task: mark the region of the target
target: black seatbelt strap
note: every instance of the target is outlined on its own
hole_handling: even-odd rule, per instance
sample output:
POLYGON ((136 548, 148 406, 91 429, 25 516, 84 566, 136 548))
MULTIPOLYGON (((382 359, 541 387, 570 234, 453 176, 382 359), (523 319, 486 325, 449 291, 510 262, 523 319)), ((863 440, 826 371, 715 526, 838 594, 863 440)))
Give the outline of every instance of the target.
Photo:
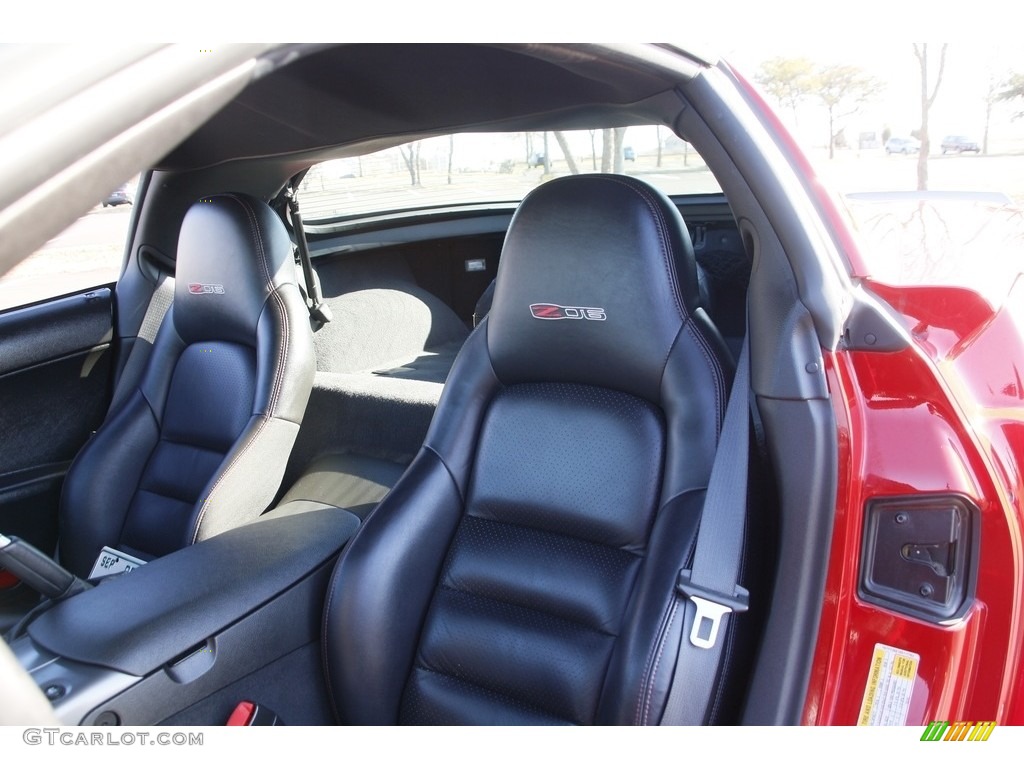
POLYGON ((661 725, 702 725, 715 692, 715 685, 726 641, 725 634, 729 614, 746 611, 748 606, 748 591, 738 585, 746 517, 750 439, 749 416, 749 332, 743 342, 708 486, 691 568, 679 572, 677 590, 687 598, 676 666, 661 725))
POLYGON ((333 317, 330 307, 323 302, 320 293, 319 285, 314 273, 305 234, 296 193, 294 187, 289 184, 284 193, 292 228, 295 234, 300 263, 303 273, 306 289, 307 305, 314 331, 331 321, 333 317))
POLYGON ((119 377, 110 406, 111 411, 121 402, 138 382, 150 354, 157 333, 167 312, 172 305, 174 294, 174 279, 165 273, 160 271, 158 279, 131 350, 119 377))

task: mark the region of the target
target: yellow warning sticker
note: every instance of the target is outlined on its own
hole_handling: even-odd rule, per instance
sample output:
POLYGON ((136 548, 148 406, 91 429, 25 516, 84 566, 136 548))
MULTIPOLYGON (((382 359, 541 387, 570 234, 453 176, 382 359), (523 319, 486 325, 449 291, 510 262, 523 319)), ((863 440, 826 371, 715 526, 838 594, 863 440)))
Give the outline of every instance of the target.
POLYGON ((914 683, 916 679, 920 656, 909 651, 877 643, 874 649, 857 725, 906 725, 914 683))

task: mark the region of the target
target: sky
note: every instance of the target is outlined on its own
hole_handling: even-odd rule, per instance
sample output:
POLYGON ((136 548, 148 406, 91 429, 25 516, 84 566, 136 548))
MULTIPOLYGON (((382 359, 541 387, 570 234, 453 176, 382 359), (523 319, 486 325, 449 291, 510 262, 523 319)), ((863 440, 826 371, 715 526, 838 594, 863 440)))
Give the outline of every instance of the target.
MULTIPOLYGON (((913 51, 913 40, 882 39, 874 42, 869 56, 862 45, 837 40, 827 44, 811 41, 792 44, 781 51, 768 43, 753 43, 723 51, 723 56, 750 77, 756 73, 762 62, 775 56, 804 57, 821 64, 852 64, 885 82, 885 89, 876 99, 862 108, 865 122, 888 124, 894 135, 906 135, 920 124, 920 68, 913 51)), ((951 133, 965 133, 980 138, 985 122, 985 97, 990 79, 1000 82, 1013 70, 1024 72, 1024 48, 1018 43, 980 43, 972 38, 949 41, 943 78, 930 116, 933 136, 951 133)), ((1024 107, 1000 104, 993 110, 993 124, 1003 134, 1024 134, 1024 120, 1011 125, 1010 115, 1024 107)), ((941 42, 929 43, 929 83, 933 86, 937 75, 941 42)))
POLYGON ((291 41, 423 41, 496 42, 533 41, 687 41, 718 51, 739 43, 782 49, 795 45, 819 47, 823 53, 841 44, 862 58, 870 58, 880 41, 907 39, 973 39, 982 46, 999 41, 1017 45, 1023 12, 1005 0, 860 0, 826 4, 818 0, 655 0, 603 5, 591 2, 529 0, 483 5, 477 0, 418 0, 414 3, 342 3, 337 0, 247 0, 244 5, 206 0, 177 0, 173 3, 127 3, 104 8, 77 0, 44 0, 36 3, 7 3, 0 37, 7 40, 62 41, 89 38, 113 42, 129 40, 156 41, 201 39, 234 42, 286 38, 291 41))

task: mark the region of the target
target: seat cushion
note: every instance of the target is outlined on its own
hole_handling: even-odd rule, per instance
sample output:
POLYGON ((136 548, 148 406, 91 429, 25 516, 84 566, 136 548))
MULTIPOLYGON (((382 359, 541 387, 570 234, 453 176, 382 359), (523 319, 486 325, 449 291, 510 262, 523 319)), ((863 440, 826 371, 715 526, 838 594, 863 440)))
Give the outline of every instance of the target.
POLYGON ((637 397, 592 387, 563 384, 528 384, 507 388, 495 398, 484 422, 469 497, 448 552, 403 700, 399 721, 420 724, 465 723, 594 723, 610 662, 643 561, 657 505, 662 471, 664 424, 659 411, 637 397))
POLYGON ((405 470, 406 465, 382 459, 351 453, 332 453, 317 458, 282 497, 277 506, 298 501, 311 501, 347 509, 362 519, 383 499, 405 470))

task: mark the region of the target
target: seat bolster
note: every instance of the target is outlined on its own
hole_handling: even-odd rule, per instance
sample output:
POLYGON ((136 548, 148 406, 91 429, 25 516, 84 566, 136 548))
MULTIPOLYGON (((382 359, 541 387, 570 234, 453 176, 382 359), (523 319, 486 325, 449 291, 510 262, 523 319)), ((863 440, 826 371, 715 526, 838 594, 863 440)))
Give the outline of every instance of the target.
POLYGON ((315 372, 315 355, 308 313, 297 287, 293 284, 287 283, 280 286, 268 296, 256 327, 256 339, 258 366, 256 391, 253 406, 253 413, 287 420, 297 423, 301 422, 309 399, 315 372))
POLYGON ((60 515, 60 559, 73 573, 86 577, 103 546, 118 547, 131 505, 152 452, 159 441, 162 421, 173 375, 179 359, 186 346, 175 330, 173 322, 163 322, 160 327, 145 372, 134 389, 118 403, 92 438, 79 453, 67 474, 62 492, 60 515))
POLYGON ((467 495, 470 472, 475 458, 480 429, 485 413, 501 384, 493 370, 487 337, 487 319, 469 337, 455 361, 440 399, 424 443, 442 457, 455 479, 460 496, 464 499, 467 495))
POLYGON ((298 432, 299 424, 288 420, 253 415, 196 503, 186 533, 186 540, 178 546, 186 546, 211 537, 255 519, 269 507, 279 489, 286 463, 281 457, 288 454, 298 432))
POLYGON ((426 446, 417 456, 401 480, 370 516, 340 557, 332 578, 324 616, 324 651, 324 665, 336 714, 341 724, 383 725, 396 724, 402 695, 412 668, 420 635, 452 538, 463 511, 463 501, 450 473, 435 452, 426 446))
POLYGON ((733 374, 731 363, 723 341, 702 310, 698 309, 680 331, 666 361, 661 383, 661 405, 667 420, 668 454, 676 459, 666 465, 662 495, 664 501, 689 490, 707 488, 733 374))
POLYGON ((704 489, 685 493, 671 500, 660 510, 651 533, 643 569, 622 623, 624 628, 609 665, 600 707, 595 719, 595 724, 658 724, 672 680, 685 603, 675 589, 678 573, 695 542, 705 495, 704 489))
MULTIPOLYGON (((162 423, 163 416, 174 372, 179 360, 187 345, 178 334, 171 319, 174 309, 173 305, 168 311, 167 315, 156 336, 145 371, 139 381, 138 388, 149 405, 158 424, 162 423)), ((106 422, 100 429, 107 429, 106 422)))
POLYGON ((159 427, 149 405, 137 388, 123 402, 117 413, 112 415, 79 453, 66 477, 61 500, 60 521, 60 538, 61 560, 69 570, 81 577, 87 576, 103 546, 118 546, 129 507, 153 449, 159 439, 159 427), (110 466, 116 466, 118 471, 110 471, 110 466))

